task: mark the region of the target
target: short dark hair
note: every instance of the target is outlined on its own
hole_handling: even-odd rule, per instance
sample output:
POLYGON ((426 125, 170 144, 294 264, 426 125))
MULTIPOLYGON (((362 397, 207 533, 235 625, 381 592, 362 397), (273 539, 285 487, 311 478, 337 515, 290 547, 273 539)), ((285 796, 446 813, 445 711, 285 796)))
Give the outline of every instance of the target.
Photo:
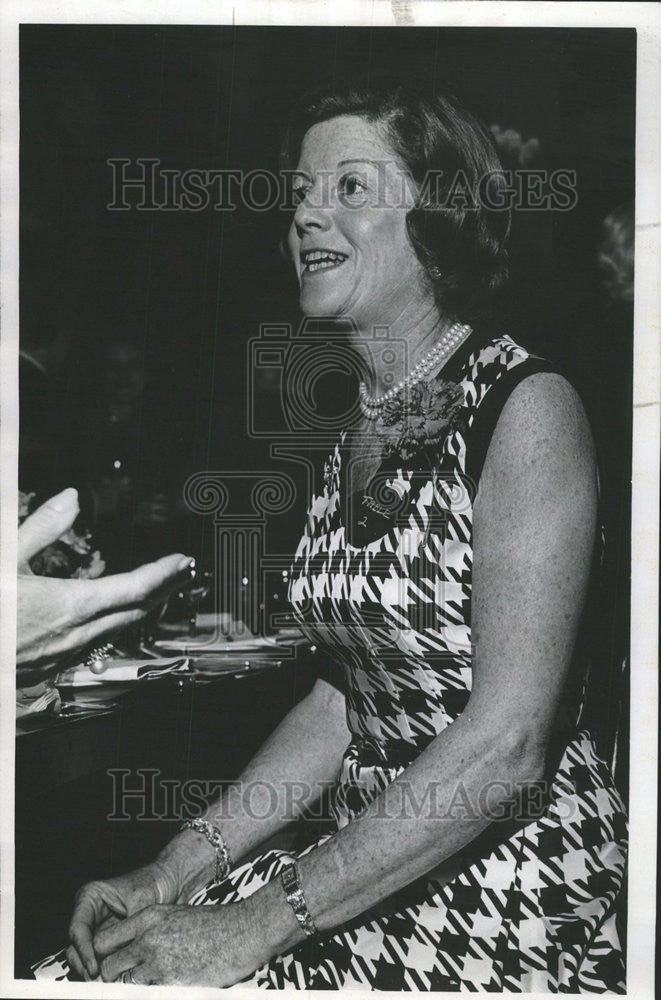
POLYGON ((382 77, 314 90, 303 98, 292 112, 281 144, 280 165, 283 170, 295 169, 304 135, 315 124, 342 115, 355 115, 383 126, 395 152, 420 188, 418 203, 407 215, 408 236, 432 283, 440 311, 449 318, 472 321, 481 315, 508 276, 508 258, 506 246, 510 225, 510 212, 484 197, 484 190, 492 200, 504 180, 501 163, 490 131, 450 93, 437 93, 394 78, 382 77))

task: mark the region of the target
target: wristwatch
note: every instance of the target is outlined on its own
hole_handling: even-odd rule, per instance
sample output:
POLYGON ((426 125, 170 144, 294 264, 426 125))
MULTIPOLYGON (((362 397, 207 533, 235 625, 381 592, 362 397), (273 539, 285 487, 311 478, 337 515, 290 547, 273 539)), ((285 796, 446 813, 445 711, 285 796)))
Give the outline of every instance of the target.
POLYGON ((281 881, 287 899, 300 925, 308 936, 316 936, 318 931, 307 905, 300 882, 298 868, 295 862, 286 867, 281 873, 281 881))

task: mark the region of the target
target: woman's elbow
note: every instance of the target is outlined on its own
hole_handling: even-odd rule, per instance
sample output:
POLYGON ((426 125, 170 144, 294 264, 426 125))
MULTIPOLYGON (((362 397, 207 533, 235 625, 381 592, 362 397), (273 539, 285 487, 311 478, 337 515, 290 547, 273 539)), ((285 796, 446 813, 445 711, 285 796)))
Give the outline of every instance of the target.
POLYGON ((510 786, 520 783, 533 783, 542 779, 545 771, 547 744, 542 728, 531 720, 501 716, 494 719, 494 712, 484 713, 472 710, 470 703, 459 721, 466 732, 472 733, 477 742, 475 746, 476 758, 482 760, 482 770, 495 780, 510 786))
POLYGON ((502 727, 497 744, 502 764, 510 779, 520 785, 537 783, 543 779, 546 769, 547 744, 538 728, 527 722, 510 723, 502 727))

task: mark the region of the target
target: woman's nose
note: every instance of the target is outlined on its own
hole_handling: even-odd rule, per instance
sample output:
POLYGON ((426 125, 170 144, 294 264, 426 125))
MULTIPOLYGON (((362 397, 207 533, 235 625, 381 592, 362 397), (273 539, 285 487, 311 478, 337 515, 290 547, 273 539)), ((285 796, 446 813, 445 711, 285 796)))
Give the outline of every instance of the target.
POLYGON ((308 231, 316 229, 326 230, 331 226, 330 205, 327 194, 325 199, 323 190, 316 188, 310 190, 298 204, 294 217, 294 222, 299 237, 308 231))

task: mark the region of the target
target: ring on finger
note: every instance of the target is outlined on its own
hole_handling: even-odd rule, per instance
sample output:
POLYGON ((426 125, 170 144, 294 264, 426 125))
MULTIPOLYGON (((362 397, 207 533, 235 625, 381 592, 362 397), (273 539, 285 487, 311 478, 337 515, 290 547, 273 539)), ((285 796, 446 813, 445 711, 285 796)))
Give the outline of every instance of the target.
POLYGON ((135 985, 138 985, 134 977, 133 972, 133 968, 130 968, 122 973, 121 980, 123 983, 127 983, 135 985))

